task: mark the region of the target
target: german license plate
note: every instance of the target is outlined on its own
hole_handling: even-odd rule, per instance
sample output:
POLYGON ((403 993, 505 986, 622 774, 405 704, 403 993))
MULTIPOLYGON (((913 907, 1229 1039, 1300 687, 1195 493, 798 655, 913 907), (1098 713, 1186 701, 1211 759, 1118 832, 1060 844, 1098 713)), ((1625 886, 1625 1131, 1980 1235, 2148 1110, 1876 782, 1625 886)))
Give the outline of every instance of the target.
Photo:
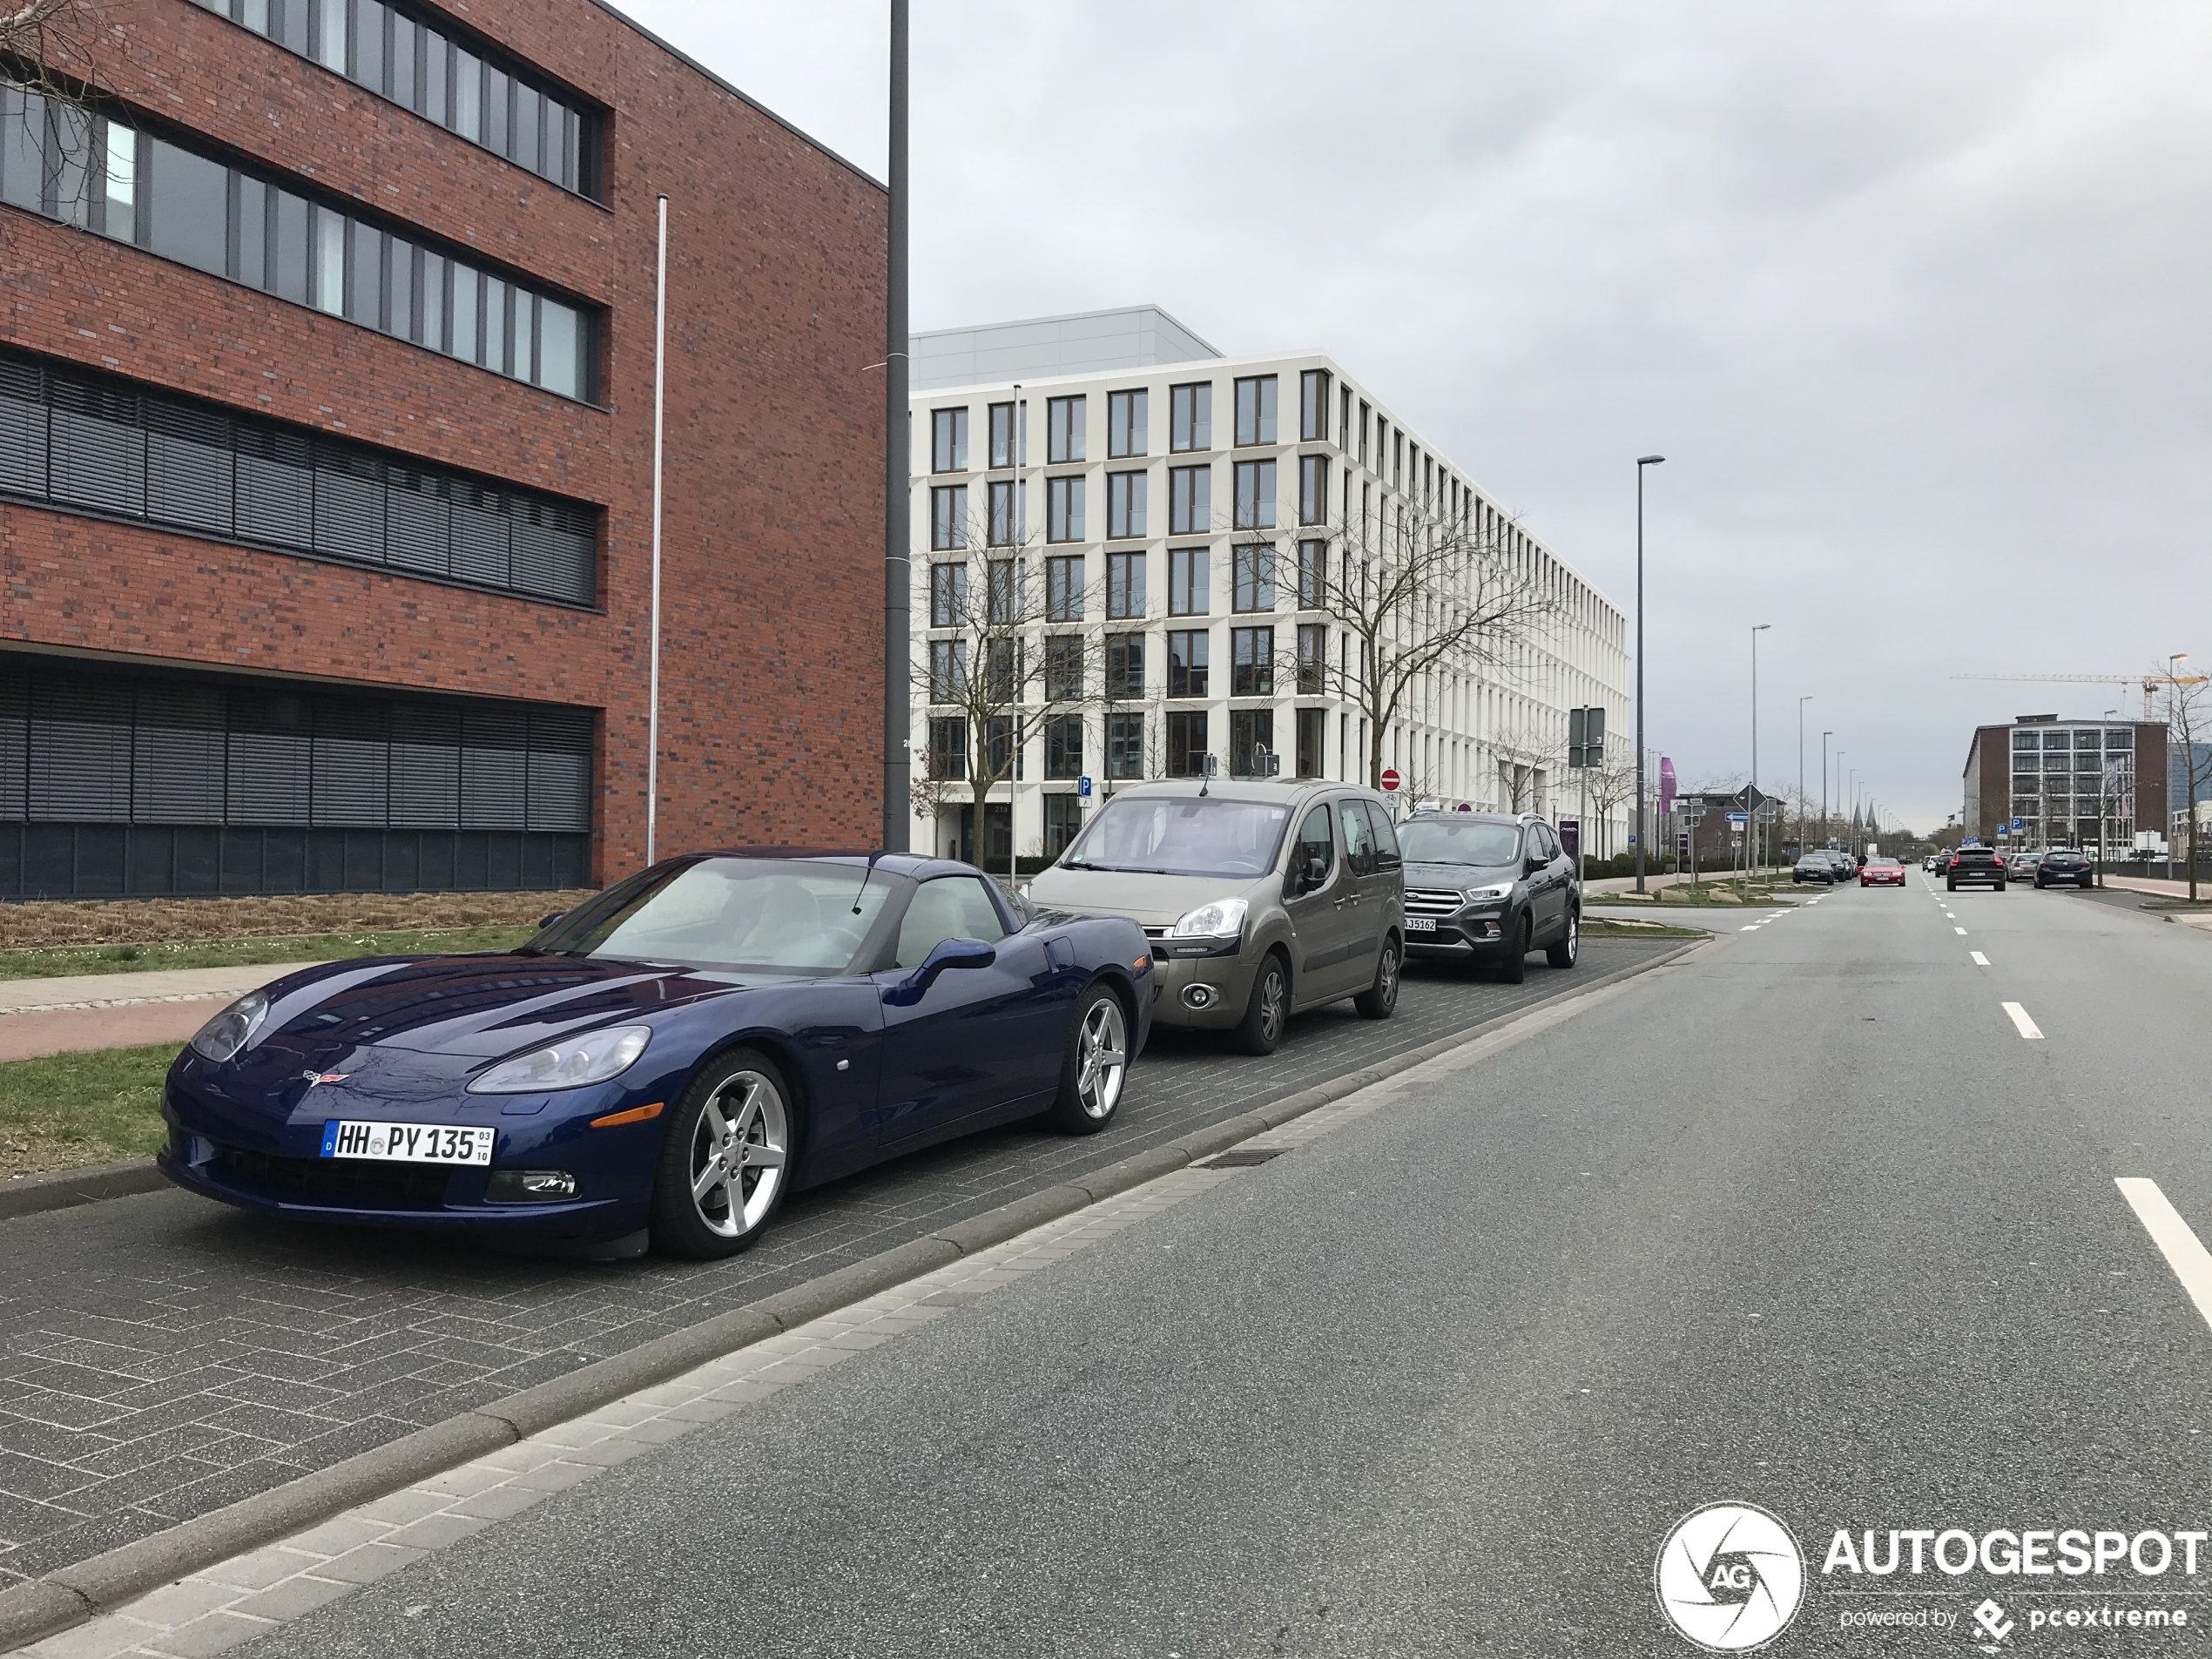
POLYGON ((320 1156, 327 1158, 350 1158, 434 1164, 487 1165, 491 1162, 496 1132, 492 1127, 458 1127, 336 1120, 328 1120, 325 1126, 320 1156))
POLYGON ((1433 933, 1437 929, 1434 918, 1409 916, 1404 919, 1406 931, 1433 933))

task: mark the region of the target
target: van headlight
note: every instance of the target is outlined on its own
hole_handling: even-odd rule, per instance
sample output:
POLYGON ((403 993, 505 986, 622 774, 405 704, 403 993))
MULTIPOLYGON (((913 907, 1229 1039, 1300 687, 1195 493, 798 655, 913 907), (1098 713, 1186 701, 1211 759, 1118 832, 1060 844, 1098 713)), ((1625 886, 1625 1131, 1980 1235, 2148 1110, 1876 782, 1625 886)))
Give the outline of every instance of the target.
POLYGON ((247 1043, 265 1020, 270 1005, 266 995, 256 989, 238 999, 203 1026, 190 1040, 191 1049, 212 1062, 226 1062, 233 1058, 247 1043))
POLYGON ((571 1089, 605 1082, 623 1073, 643 1055, 651 1039, 651 1029, 642 1025, 599 1029, 499 1062, 467 1085, 467 1092, 484 1094, 525 1094, 571 1089))
POLYGON ((1240 897, 1213 901, 1186 913, 1176 921, 1170 934, 1173 938, 1225 938, 1240 934, 1248 910, 1247 901, 1240 897))

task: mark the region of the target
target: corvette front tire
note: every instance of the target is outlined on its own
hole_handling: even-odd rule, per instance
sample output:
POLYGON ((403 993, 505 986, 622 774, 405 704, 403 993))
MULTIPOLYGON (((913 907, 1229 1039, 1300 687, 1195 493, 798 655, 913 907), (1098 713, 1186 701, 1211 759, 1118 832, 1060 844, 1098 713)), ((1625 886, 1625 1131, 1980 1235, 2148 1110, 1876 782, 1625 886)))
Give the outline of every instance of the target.
POLYGON ((650 1226, 652 1245, 662 1253, 697 1259, 716 1259, 735 1255, 754 1243, 780 1205, 790 1183, 798 1124, 790 1089, 776 1063, 759 1050, 738 1048, 724 1055, 701 1071, 684 1093, 669 1123, 656 1177, 650 1226))

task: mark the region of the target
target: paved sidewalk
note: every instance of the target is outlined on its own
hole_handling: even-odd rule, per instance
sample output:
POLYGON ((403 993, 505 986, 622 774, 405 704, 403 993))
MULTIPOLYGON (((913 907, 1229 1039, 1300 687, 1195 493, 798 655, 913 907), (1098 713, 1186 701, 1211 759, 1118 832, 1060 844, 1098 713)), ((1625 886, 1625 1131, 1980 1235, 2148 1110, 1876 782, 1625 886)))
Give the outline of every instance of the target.
POLYGON ((108 1048, 186 1041, 220 1004, 313 963, 295 962, 0 981, 0 1062, 108 1048))

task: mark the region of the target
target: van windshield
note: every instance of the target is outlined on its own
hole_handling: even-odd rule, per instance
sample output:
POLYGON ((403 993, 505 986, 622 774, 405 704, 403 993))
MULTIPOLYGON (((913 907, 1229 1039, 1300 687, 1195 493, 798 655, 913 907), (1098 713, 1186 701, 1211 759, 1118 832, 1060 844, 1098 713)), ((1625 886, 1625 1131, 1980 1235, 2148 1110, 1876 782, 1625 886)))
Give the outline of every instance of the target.
POLYGON ((1224 798, 1124 797, 1109 801, 1062 860, 1062 867, 1164 874, 1219 877, 1258 877, 1273 869, 1289 819, 1288 806, 1224 798))

